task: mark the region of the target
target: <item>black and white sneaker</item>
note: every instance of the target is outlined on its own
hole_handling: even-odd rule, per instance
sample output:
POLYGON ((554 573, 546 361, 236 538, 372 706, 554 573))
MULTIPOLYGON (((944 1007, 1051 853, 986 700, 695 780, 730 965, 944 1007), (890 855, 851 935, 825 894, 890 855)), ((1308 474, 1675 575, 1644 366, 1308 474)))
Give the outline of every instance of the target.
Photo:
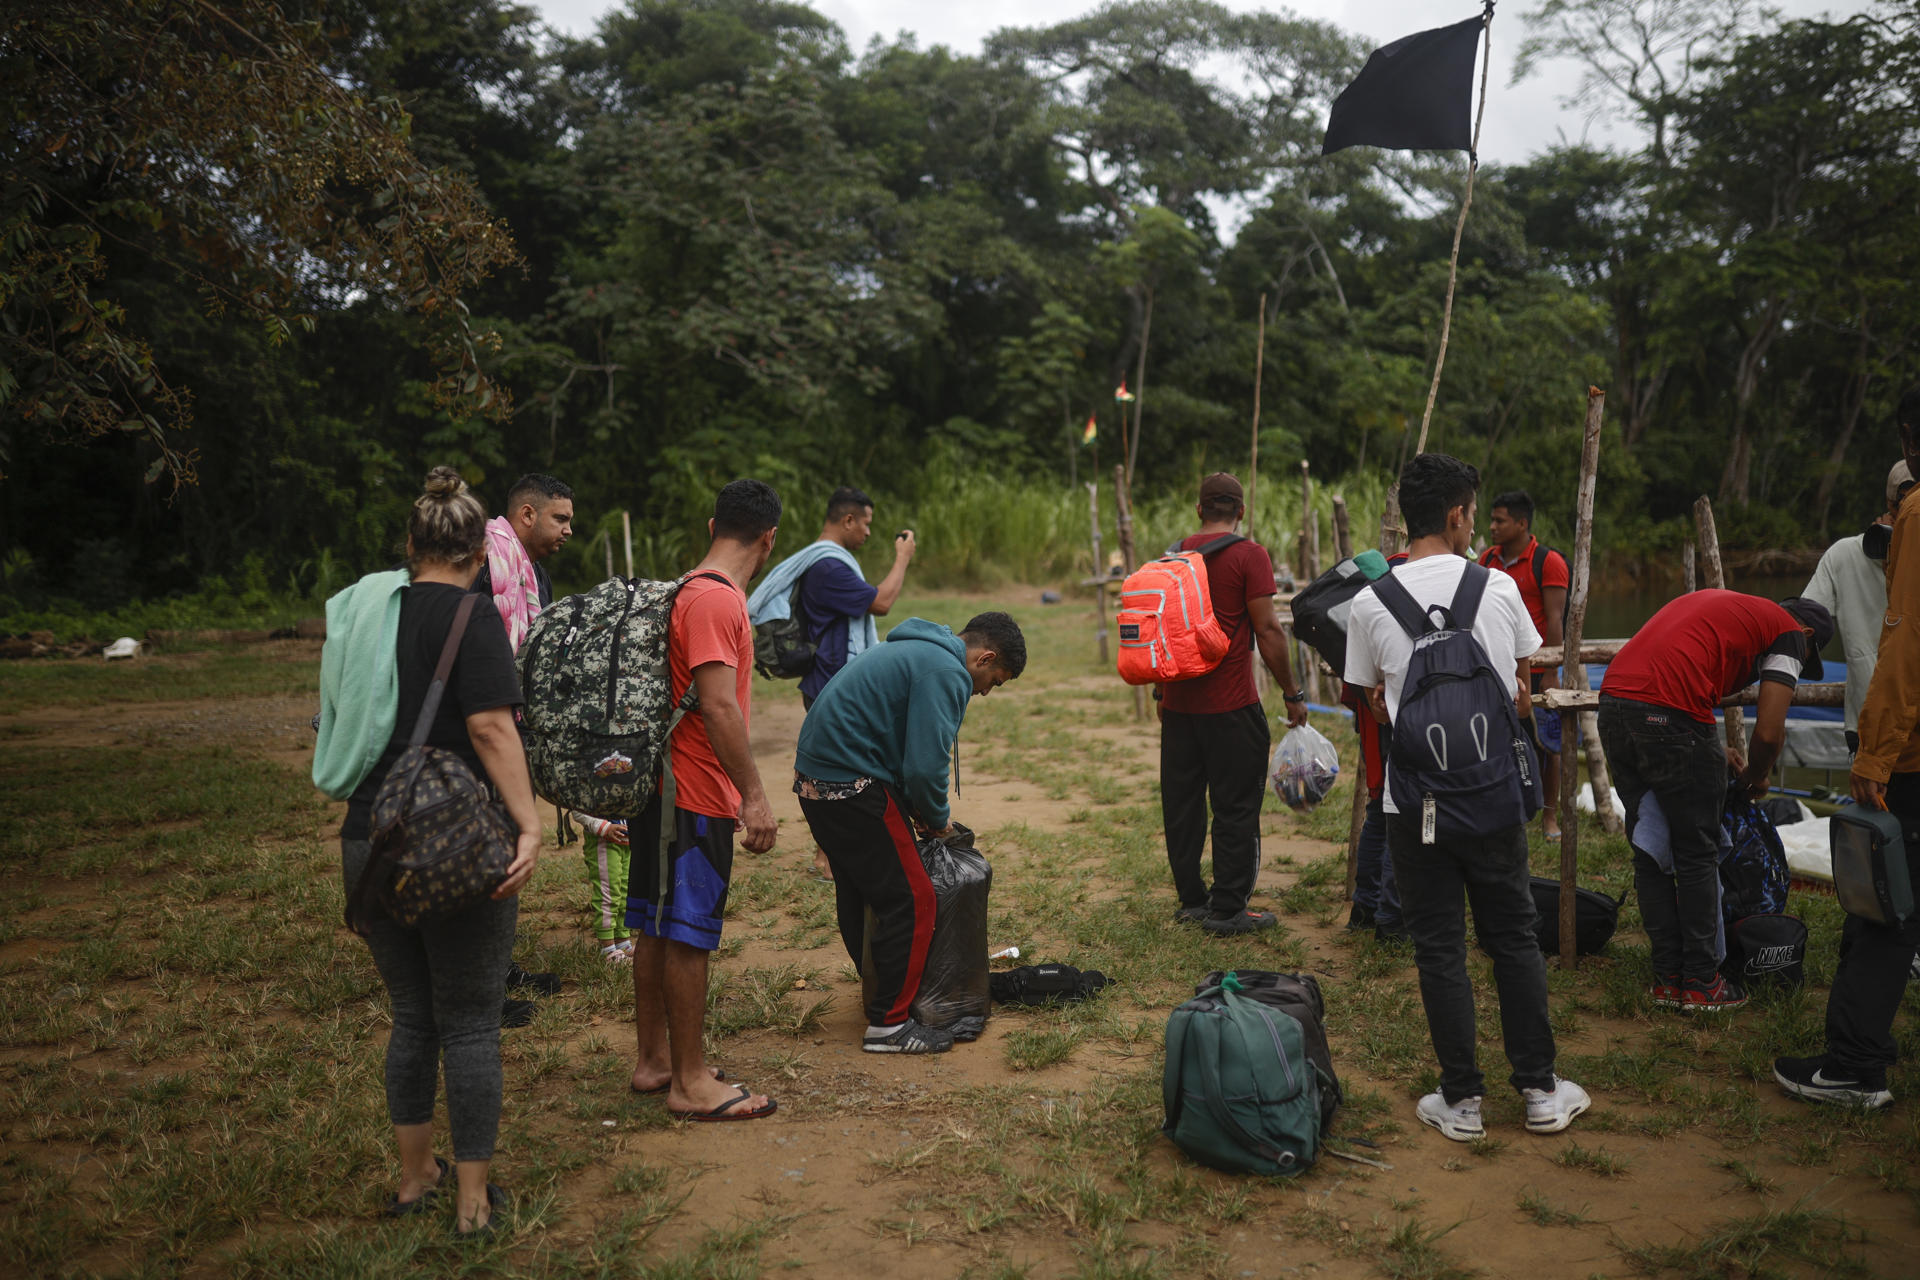
POLYGON ((1858 1073, 1829 1069, 1825 1056, 1800 1058, 1779 1058, 1774 1061, 1774 1078, 1787 1093, 1807 1100, 1866 1110, 1878 1109, 1892 1104, 1893 1096, 1885 1086, 1884 1076, 1876 1080, 1864 1078, 1858 1073))
POLYGON ((951 1050, 955 1042, 953 1034, 945 1030, 926 1027, 911 1019, 882 1036, 870 1030, 863 1038, 863 1050, 867 1052, 917 1054, 943 1053, 951 1050))

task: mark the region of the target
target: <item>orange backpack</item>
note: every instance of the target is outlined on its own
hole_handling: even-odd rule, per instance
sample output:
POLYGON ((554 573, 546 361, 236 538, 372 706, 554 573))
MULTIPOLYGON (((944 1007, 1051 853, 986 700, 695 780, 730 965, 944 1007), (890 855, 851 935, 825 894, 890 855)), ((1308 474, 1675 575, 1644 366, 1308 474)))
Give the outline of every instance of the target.
POLYGON ((1171 551, 1165 556, 1145 564, 1124 580, 1120 592, 1118 671, 1123 680, 1134 685, 1177 682, 1205 675, 1216 667, 1229 649, 1230 639, 1215 620, 1211 600, 1205 558, 1244 538, 1227 533, 1190 552, 1171 551))

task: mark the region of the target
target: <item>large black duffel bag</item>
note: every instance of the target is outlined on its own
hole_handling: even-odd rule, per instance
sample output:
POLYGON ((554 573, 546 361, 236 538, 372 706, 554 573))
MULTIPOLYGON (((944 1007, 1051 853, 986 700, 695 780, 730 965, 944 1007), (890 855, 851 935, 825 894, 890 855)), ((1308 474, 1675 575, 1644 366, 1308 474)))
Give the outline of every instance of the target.
MULTIPOLYGON (((1619 913, 1626 897, 1624 893, 1617 899, 1595 890, 1575 887, 1575 948, 1578 955, 1593 955, 1604 949, 1617 929, 1619 913)), ((1560 890, 1559 880, 1536 876, 1531 878, 1531 888, 1537 912, 1534 930, 1540 948, 1551 956, 1560 952, 1559 914, 1560 890)))

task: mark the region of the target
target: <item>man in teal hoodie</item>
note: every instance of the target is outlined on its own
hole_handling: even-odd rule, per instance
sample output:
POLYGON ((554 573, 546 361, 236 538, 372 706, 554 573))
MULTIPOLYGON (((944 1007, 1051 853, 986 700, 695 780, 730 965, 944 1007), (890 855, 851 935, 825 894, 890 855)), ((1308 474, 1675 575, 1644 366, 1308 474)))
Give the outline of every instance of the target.
POLYGON ((954 1043, 953 1033, 920 1025, 908 1014, 921 980, 935 921, 935 894, 919 857, 916 835, 948 835, 953 828, 947 799, 950 761, 970 695, 984 696, 1025 670, 1025 637, 1010 615, 994 612, 976 615, 957 636, 945 626, 910 617, 846 667, 820 692, 804 723, 796 756, 794 789, 813 835, 832 867, 841 937, 856 967, 861 964, 867 909, 876 917, 871 951, 876 972, 863 1047, 868 1052, 929 1053, 948 1051, 954 1043))

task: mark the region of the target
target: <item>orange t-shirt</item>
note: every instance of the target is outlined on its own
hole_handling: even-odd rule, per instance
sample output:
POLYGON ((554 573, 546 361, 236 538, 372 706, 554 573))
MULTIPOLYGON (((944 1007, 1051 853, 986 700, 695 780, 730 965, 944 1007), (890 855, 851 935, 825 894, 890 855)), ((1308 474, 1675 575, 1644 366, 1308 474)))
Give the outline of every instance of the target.
MULTIPOLYGON (((732 668, 736 676, 736 697, 744 721, 750 714, 750 685, 753 657, 753 633, 748 621, 746 597, 737 585, 698 575, 687 582, 676 599, 669 632, 669 666, 673 689, 680 691, 690 686, 694 668, 717 662, 732 668)), ((704 716, 697 708, 685 716, 671 738, 671 759, 679 808, 712 817, 732 819, 739 815, 742 797, 718 760, 707 734, 704 716)))

